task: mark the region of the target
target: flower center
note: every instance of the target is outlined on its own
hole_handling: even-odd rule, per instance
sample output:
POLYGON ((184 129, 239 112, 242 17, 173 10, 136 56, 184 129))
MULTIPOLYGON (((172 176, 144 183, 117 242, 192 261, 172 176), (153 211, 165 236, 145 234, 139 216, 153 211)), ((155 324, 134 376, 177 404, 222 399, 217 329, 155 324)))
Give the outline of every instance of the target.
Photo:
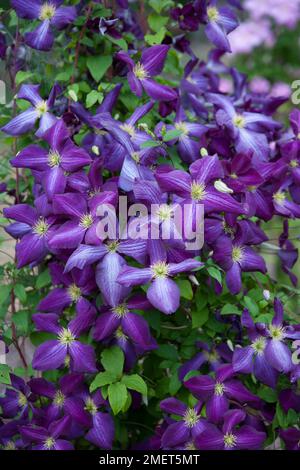
POLYGON ((49 226, 49 225, 45 220, 44 218, 40 218, 34 225, 32 229, 33 232, 41 237, 45 236, 48 230, 49 226))
POLYGON ((81 289, 75 284, 71 284, 68 289, 68 293, 72 301, 72 302, 76 302, 80 299, 81 295, 81 289))
POLYGON ((279 326, 269 325, 269 332, 272 339, 280 341, 284 338, 284 328, 281 326, 279 326))
POLYGON ((188 136, 189 132, 188 128, 187 127, 186 123, 185 123, 181 121, 176 123, 175 124, 175 128, 179 131, 180 131, 182 135, 187 136, 188 136))
POLYGON ((192 442, 188 442, 185 447, 185 449, 191 451, 196 450, 196 447, 194 443, 192 442))
POLYGON ((237 179, 238 177, 236 173, 231 173, 230 176, 232 179, 237 179))
POLYGON ((115 336, 117 339, 126 340, 127 338, 127 337, 123 331, 121 327, 120 327, 116 330, 115 335, 115 336))
POLYGON ((235 115, 233 119, 233 123, 236 127, 240 128, 244 128, 245 126, 245 119, 242 115, 238 114, 236 115, 235 115))
POLYGON ((58 336, 58 340, 64 345, 70 345, 74 340, 75 342, 75 337, 72 333, 69 328, 62 328, 58 336))
POLYGON ((226 433, 224 436, 224 443, 226 448, 231 448, 235 447, 237 442, 237 438, 234 434, 230 433, 226 433))
POLYGON ((202 184, 198 184, 200 183, 193 182, 191 186, 191 196, 193 200, 195 200, 199 201, 203 199, 206 193, 205 190, 205 186, 202 184))
POLYGON ((141 80, 148 78, 149 75, 147 71, 144 67, 139 61, 135 66, 133 70, 133 72, 136 77, 137 78, 141 80))
POLYGON ((259 337, 251 345, 257 355, 259 355, 263 354, 266 345, 266 341, 264 337, 259 337))
POLYGON ((255 192, 257 188, 255 185, 250 185, 247 187, 248 191, 253 192, 255 192))
POLYGON ((277 192, 273 194, 273 200, 280 205, 283 205, 285 201, 286 197, 284 192, 280 191, 277 191, 277 192))
POLYGON ((2 448, 5 450, 16 450, 16 446, 14 442, 12 441, 8 441, 4 447, 2 448))
POLYGON ((233 246, 232 251, 232 261, 235 262, 241 262, 243 257, 243 247, 239 246, 233 246))
POLYGON ((135 134, 135 129, 132 125, 124 123, 120 127, 120 129, 127 133, 133 138, 134 138, 135 134))
POLYGON ((53 448, 55 445, 55 439, 52 437, 48 437, 44 442, 43 447, 44 445, 44 448, 49 450, 53 448))
POLYGON ((168 220, 171 218, 173 211, 173 209, 169 206, 166 204, 164 204, 160 206, 157 212, 157 216, 163 221, 168 220))
POLYGON ((166 278, 168 274, 168 264, 164 262, 157 262, 151 266, 151 268, 153 275, 154 278, 166 278))
POLYGON ((124 303, 122 304, 120 304, 112 309, 113 313, 118 317, 120 318, 125 316, 129 311, 126 304, 124 303))
POLYGON ((97 412, 97 407, 94 401, 89 397, 90 398, 87 398, 84 409, 90 413, 90 414, 95 415, 97 412))
POLYGON ((299 166, 299 164, 297 160, 294 159, 290 161, 290 167, 295 168, 299 166))
POLYGON ((222 221, 222 226, 225 233, 229 235, 233 235, 234 231, 233 228, 228 225, 227 224, 225 220, 222 221))
POLYGON ((112 252, 116 252, 118 248, 119 244, 119 242, 117 241, 113 241, 107 244, 108 251, 112 253, 112 252))
POLYGON ((63 406, 65 402, 65 398, 64 394, 60 391, 57 391, 54 397, 54 399, 53 401, 55 405, 59 407, 63 407, 63 406))
POLYGON ((44 114, 48 111, 48 106, 46 101, 42 100, 35 106, 36 111, 37 111, 39 116, 43 115, 44 114))
POLYGON ((18 395, 18 404, 22 407, 26 406, 27 404, 27 399, 25 395, 21 392, 18 395))
POLYGON ((90 213, 86 213, 88 214, 85 214, 80 217, 80 221, 79 225, 84 228, 87 229, 91 227, 93 223, 93 218, 91 214, 90 213))
POLYGON ((137 163, 140 163, 140 156, 139 152, 132 152, 131 155, 132 159, 137 163))
POLYGON ((222 396, 224 394, 225 388, 224 384, 217 382, 215 385, 214 390, 214 394, 218 396, 222 396))
POLYGON ((48 164, 51 168, 59 166, 59 165, 61 161, 61 157, 58 152, 54 151, 50 151, 48 155, 48 164))
POLYGON ((43 4, 41 8, 40 13, 39 19, 43 21, 46 20, 50 20, 54 17, 56 10, 55 6, 52 4, 47 2, 43 4))
POLYGON ((184 421, 187 427, 191 428, 195 426, 199 420, 200 418, 200 417, 193 408, 188 408, 184 416, 184 421))
POLYGON ((219 17, 219 13, 217 8, 215 7, 211 7, 207 8, 207 15, 210 22, 214 22, 218 21, 219 17))

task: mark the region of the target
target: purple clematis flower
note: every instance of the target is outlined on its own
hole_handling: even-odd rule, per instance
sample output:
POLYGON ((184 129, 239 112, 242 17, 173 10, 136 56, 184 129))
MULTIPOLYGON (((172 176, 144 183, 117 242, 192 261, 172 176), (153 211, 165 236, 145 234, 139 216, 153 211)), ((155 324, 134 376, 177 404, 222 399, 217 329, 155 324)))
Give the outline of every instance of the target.
POLYGON ((115 431, 113 418, 109 413, 98 410, 107 405, 106 401, 103 399, 100 391, 97 391, 92 394, 84 393, 83 397, 84 407, 84 411, 89 415, 91 422, 89 426, 90 428, 88 432, 85 437, 88 441, 99 447, 103 449, 110 449, 112 448, 115 431))
POLYGON ((179 416, 181 419, 168 425, 162 436, 161 441, 162 447, 163 449, 176 448, 181 448, 188 450, 193 444, 198 435, 205 431, 206 426, 205 421, 200 414, 203 404, 199 401, 195 407, 189 407, 184 403, 174 397, 162 400, 160 404, 160 407, 164 412, 179 416))
POLYGON ((173 146, 176 141, 177 143, 178 152, 181 157, 183 161, 190 163, 194 161, 199 158, 201 145, 199 140, 205 133, 207 131, 207 127, 203 125, 196 122, 188 122, 186 115, 181 107, 176 114, 175 122, 174 126, 170 125, 166 126, 166 130, 169 131, 175 130, 181 133, 176 139, 172 139, 169 143, 173 146))
POLYGON ((196 444, 198 449, 203 450, 251 450, 260 449, 263 443, 266 438, 266 434, 264 432, 258 431, 253 427, 246 424, 238 425, 246 419, 246 413, 241 410, 229 410, 224 416, 224 422, 221 429, 214 425, 207 425, 205 431, 196 438, 196 444))
POLYGON ((50 420, 54 421, 60 418, 62 414, 68 415, 78 423, 84 426, 89 426, 89 420, 87 415, 81 409, 82 400, 78 394, 83 391, 84 377, 82 374, 67 374, 60 379, 58 387, 43 378, 34 378, 29 383, 32 392, 39 396, 47 397, 51 402, 47 414, 50 420))
POLYGON ((253 372, 259 380, 274 388, 276 384, 278 372, 288 373, 293 370, 292 354, 289 348, 284 341, 288 339, 300 339, 300 331, 292 325, 285 327, 283 323, 283 319, 284 313, 282 304, 277 297, 274 301, 274 307, 275 313, 271 324, 267 325, 259 323, 254 323, 249 313, 246 309, 242 315, 242 324, 247 328, 249 337, 253 345, 242 348, 236 348, 233 357, 233 367, 235 371, 247 373, 253 372))
POLYGON ((131 310, 143 310, 151 308, 151 305, 144 296, 135 296, 126 301, 124 301, 110 310, 103 308, 103 312, 98 318, 96 322, 93 336, 96 341, 101 341, 116 333, 121 328, 122 332, 136 344, 146 351, 149 346, 152 350, 154 340, 151 335, 147 321, 142 316, 132 312, 131 310))
POLYGON ((129 256, 135 259, 140 263, 144 263, 146 258, 146 240, 131 240, 129 239, 120 241, 116 240, 111 240, 98 246, 80 245, 71 255, 66 264, 65 271, 67 272, 76 267, 82 269, 91 264, 98 262, 96 269, 96 282, 103 296, 104 302, 112 307, 117 307, 129 293, 131 289, 128 287, 122 286, 117 281, 118 276, 126 264, 124 259, 121 254, 129 256))
MULTIPOLYGON (((60 87, 58 85, 54 85, 47 100, 42 99, 39 93, 40 85, 22 85, 17 96, 19 99, 23 99, 29 102, 31 105, 28 109, 17 116, 0 129, 4 132, 10 135, 17 136, 21 135, 33 129, 34 129, 35 124, 39 119, 39 127, 36 133, 37 137, 42 137, 46 131, 55 124, 57 118, 48 111, 53 107, 57 95, 60 91, 60 87)), ((25 1, 21 3, 25 3, 25 1)))
POLYGON ((179 380, 183 381, 185 377, 189 372, 199 370, 203 364, 208 364, 211 370, 215 371, 226 361, 231 361, 232 354, 229 348, 226 344, 221 344, 217 346, 210 346, 206 343, 198 341, 196 346, 202 350, 198 353, 191 359, 186 362, 179 368, 178 373, 179 380))
POLYGON ((200 22, 199 16, 196 12, 192 2, 185 4, 182 8, 180 7, 176 7, 172 9, 170 13, 172 18, 177 21, 178 21, 180 29, 187 31, 197 31, 199 24, 199 20, 200 22))
POLYGON ((77 15, 75 6, 60 6, 64 3, 63 0, 51 0, 51 2, 39 0, 11 0, 11 6, 15 9, 18 16, 22 18, 33 20, 37 19, 41 21, 41 24, 33 31, 25 34, 25 41, 27 45, 37 50, 48 51, 52 48, 54 41, 54 35, 52 29, 54 27, 59 30, 61 30, 74 21, 77 15))
POLYGON ((206 401, 206 415, 208 420, 217 423, 221 421, 225 412, 229 409, 230 400, 237 400, 242 404, 249 403, 256 406, 260 404, 260 399, 247 390, 247 389, 242 383, 235 379, 231 379, 234 374, 232 366, 228 364, 219 367, 215 374, 215 379, 208 375, 202 375, 193 377, 184 382, 184 385, 198 398, 206 401))
POLYGON ((5 418, 14 418, 18 415, 20 419, 28 418, 28 412, 32 405, 30 404, 34 402, 34 397, 31 392, 30 387, 25 383, 23 379, 13 374, 10 374, 11 388, 7 387, 6 392, 4 397, 0 397, 0 405, 2 409, 2 416, 5 418))
POLYGON ((207 99, 218 108, 216 115, 216 121, 219 126, 224 126, 230 133, 235 142, 237 152, 245 153, 253 151, 253 158, 254 162, 260 162, 268 159, 270 151, 267 138, 267 133, 278 130, 281 126, 270 117, 260 113, 248 112, 240 112, 236 110, 229 97, 214 93, 207 93, 207 99))
POLYGON ((28 264, 33 264, 35 265, 42 261, 49 251, 49 247, 48 242, 53 229, 52 225, 55 223, 55 217, 41 217, 36 209, 26 204, 18 204, 3 210, 5 217, 18 221, 6 227, 6 231, 15 238, 22 238, 16 245, 17 267, 20 268, 28 264))
POLYGON ((284 441, 286 450, 295 450, 300 451, 300 444, 299 446, 300 440, 300 430, 295 427, 291 427, 286 429, 281 429, 279 434, 280 434, 281 439, 284 441))
POLYGON ((160 84, 151 79, 152 77, 161 73, 169 48, 167 45, 157 45, 146 49, 142 53, 140 62, 135 63, 131 57, 126 52, 122 51, 116 54, 116 58, 127 64, 129 71, 127 75, 129 85, 133 93, 138 96, 142 96, 143 88, 147 95, 154 100, 163 101, 175 100, 177 98, 177 94, 173 89, 168 86, 160 84))
POLYGON ((168 315, 173 313, 179 308, 180 300, 180 291, 177 285, 170 277, 182 272, 191 271, 202 266, 202 263, 193 259, 187 259, 179 263, 167 263, 165 257, 156 256, 155 254, 152 254, 151 265, 147 268, 140 269, 128 266, 123 269, 118 276, 117 281, 124 286, 129 287, 151 283, 149 288, 147 291, 147 297, 151 304, 159 310, 168 315))
POLYGON ((48 428, 41 427, 32 425, 22 426, 20 430, 21 435, 25 443, 31 444, 33 450, 74 450, 73 446, 68 440, 63 439, 67 434, 71 425, 71 421, 72 421, 70 416, 66 416, 51 423, 48 428))
POLYGON ((38 330, 55 334, 58 339, 46 341, 35 350, 32 364, 35 369, 45 371, 43 370, 55 369, 68 364, 73 372, 84 372, 93 373, 97 371, 95 360, 95 352, 93 347, 89 345, 81 343, 78 339, 82 333, 89 330, 95 320, 96 310, 87 302, 83 303, 80 311, 75 318, 70 321, 68 325, 63 327, 59 326, 59 317, 54 313, 37 314, 33 315, 33 319, 38 330))
POLYGON ((236 236, 233 240, 227 236, 220 236, 215 243, 213 257, 214 261, 222 267, 226 272, 226 282, 229 289, 232 294, 236 294, 239 293, 242 287, 241 272, 248 272, 258 271, 265 273, 267 270, 264 259, 245 243, 245 232, 240 235, 236 236))
POLYGON ((219 160, 218 156, 207 156, 200 159, 191 164, 189 168, 190 174, 181 170, 161 171, 157 171, 156 178, 162 190, 168 192, 174 193, 182 198, 181 205, 190 205, 191 217, 193 221, 193 228, 196 223, 195 216, 197 204, 203 204, 205 213, 214 212, 221 212, 225 211, 231 213, 242 214, 244 210, 243 206, 230 195, 219 191, 213 186, 213 181, 223 177, 223 169, 219 160))
POLYGON ((73 304, 76 304, 76 310, 78 313, 83 305, 84 308, 87 301, 84 297, 91 295, 96 289, 94 270, 89 266, 82 271, 74 268, 70 273, 64 273, 64 265, 54 262, 49 264, 49 269, 53 285, 61 285, 64 287, 57 287, 51 290, 40 302, 37 307, 38 311, 47 312, 51 311, 59 314, 66 308, 73 304))
POLYGON ((195 11, 200 15, 200 21, 206 23, 205 31, 206 35, 211 42, 220 50, 228 52, 231 52, 230 44, 227 35, 235 29, 238 25, 238 21, 233 11, 229 8, 225 7, 217 8, 217 0, 196 0, 194 3, 195 11))
POLYGON ((115 206, 117 196, 115 192, 109 191, 105 191, 95 195, 90 199, 81 194, 75 193, 56 194, 53 198, 53 210, 55 214, 63 215, 70 219, 61 225, 58 229, 54 231, 49 242, 50 248, 54 250, 61 249, 70 249, 75 248, 83 241, 96 245, 102 243, 97 234, 97 226, 101 219, 97 215, 97 210, 100 205, 105 204, 115 206))
POLYGON ((51 145, 49 151, 37 145, 31 145, 22 150, 15 158, 11 160, 11 164, 15 167, 20 168, 28 168, 42 172, 41 178, 42 184, 49 201, 52 201, 55 194, 64 193, 67 183, 67 177, 66 172, 75 172, 90 164, 92 160, 85 150, 78 148, 71 140, 68 131, 63 120, 59 120, 44 134, 43 138, 51 145))

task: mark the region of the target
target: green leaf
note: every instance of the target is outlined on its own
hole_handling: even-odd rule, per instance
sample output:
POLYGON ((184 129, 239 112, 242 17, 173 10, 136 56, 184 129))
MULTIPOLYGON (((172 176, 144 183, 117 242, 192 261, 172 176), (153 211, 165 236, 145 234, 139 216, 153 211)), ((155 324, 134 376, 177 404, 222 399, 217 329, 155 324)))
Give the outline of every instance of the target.
POLYGON ((141 148, 148 148, 157 147, 161 146, 161 142, 151 140, 147 140, 141 144, 140 147, 141 148))
POLYGON ((113 36, 107 35, 106 34, 106 39, 110 40, 112 43, 116 45, 121 49, 125 51, 128 51, 128 47, 127 42, 122 38, 118 39, 111 37, 113 36))
POLYGON ((166 8, 169 7, 173 6, 174 2, 171 0, 149 0, 149 4, 158 14, 166 8))
POLYGON ((192 328, 199 328, 203 326, 207 321, 209 317, 209 311, 207 307, 203 308, 205 309, 193 310, 192 313, 192 328))
POLYGON ((207 270, 211 277, 212 277, 217 280, 221 285, 222 283, 222 275, 220 271, 216 267, 212 266, 210 267, 208 267, 207 270))
POLYGON ((25 288, 22 284, 16 284, 14 288, 14 291, 17 298, 24 304, 26 302, 27 298, 27 296, 25 288))
POLYGON ((111 372, 107 371, 103 372, 101 372, 97 374, 95 378, 90 385, 90 392, 92 392, 98 388, 112 383, 115 382, 116 378, 117 378, 116 375, 111 372))
POLYGON ((127 394, 128 394, 126 386, 122 383, 121 382, 117 382, 110 385, 109 384, 108 391, 108 396, 109 402, 113 412, 115 415, 119 413, 123 408, 126 404, 127 400, 127 394))
POLYGON ((178 377, 178 371, 177 373, 178 367, 178 365, 175 370, 172 371, 172 374, 170 378, 169 385, 169 393, 173 396, 176 394, 181 387, 182 384, 178 377))
POLYGON ((113 347, 104 350, 101 354, 101 362, 105 369, 105 370, 110 372, 116 376, 121 376, 122 372, 123 372, 124 358, 124 354, 122 350, 118 347, 117 346, 113 346, 113 347))
POLYGON ((182 131, 177 129, 173 129, 168 131, 164 134, 163 139, 166 143, 167 142, 174 139, 178 137, 182 134, 182 131))
POLYGON ((108 56, 102 55, 104 56, 94 56, 88 57, 87 62, 87 66, 92 76, 96 82, 99 82, 106 72, 111 65, 112 63, 112 56, 108 56))
POLYGON ((276 403, 278 399, 277 392, 269 387, 265 386, 261 386, 263 387, 259 390, 258 391, 258 396, 268 403, 276 403))
POLYGON ((29 325, 29 312, 25 310, 21 310, 19 311, 13 315, 12 319, 17 328, 19 334, 22 335, 23 333, 23 335, 27 334, 29 325))
POLYGON ((36 289, 40 289, 50 284, 51 282, 51 278, 48 269, 46 269, 46 270, 39 274, 39 275, 36 280, 36 284, 35 285, 36 289))
POLYGON ((8 298, 10 294, 12 287, 13 286, 7 285, 1 285, 0 294, 0 305, 2 305, 8 298))
POLYGON ((86 104, 87 108, 89 108, 93 106, 93 105, 99 101, 100 100, 98 99, 103 97, 102 93, 97 92, 99 91, 93 90, 86 96, 86 104))
POLYGON ((235 305, 231 304, 226 304, 221 310, 221 315, 229 315, 233 314, 237 315, 241 315, 241 312, 235 305))
POLYGON ((143 395, 147 395, 147 386, 144 380, 139 375, 135 374, 131 375, 124 375, 121 381, 126 387, 132 390, 134 390, 142 394, 143 395))
POLYGON ((193 298, 193 292, 191 284, 188 280, 177 280, 176 283, 178 286, 180 290, 180 296, 188 300, 192 300, 193 298))
POLYGON ((177 350, 174 345, 168 344, 162 344, 164 345, 160 345, 158 349, 154 351, 155 354, 160 357, 164 359, 169 359, 173 361, 176 361, 178 358, 178 354, 177 350))
POLYGON ((164 17, 158 14, 153 13, 149 15, 148 19, 148 23, 151 28, 155 33, 159 32, 161 28, 162 28, 167 24, 169 19, 168 17, 164 17))
POLYGON ((16 85, 19 85, 24 82, 30 79, 33 75, 33 73, 29 71, 18 71, 15 78, 16 85))
POLYGON ((10 374, 10 370, 8 365, 4 364, 0 364, 0 383, 7 385, 11 385, 10 374))
POLYGON ((255 301, 251 298, 247 296, 244 296, 243 300, 246 307, 249 310, 252 315, 256 317, 259 313, 259 308, 255 301))
POLYGON ((166 30, 163 26, 156 34, 149 35, 151 34, 149 34, 145 35, 145 40, 150 46, 155 45, 161 44, 165 36, 166 30))

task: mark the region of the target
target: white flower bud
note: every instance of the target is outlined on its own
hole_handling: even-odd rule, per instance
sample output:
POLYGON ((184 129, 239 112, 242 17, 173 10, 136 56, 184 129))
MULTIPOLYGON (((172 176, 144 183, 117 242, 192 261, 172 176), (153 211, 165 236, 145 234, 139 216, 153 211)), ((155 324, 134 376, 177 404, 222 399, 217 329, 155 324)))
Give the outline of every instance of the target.
POLYGON ((216 180, 214 184, 215 189, 219 191, 219 192, 226 193, 233 193, 233 190, 226 185, 222 180, 216 180))

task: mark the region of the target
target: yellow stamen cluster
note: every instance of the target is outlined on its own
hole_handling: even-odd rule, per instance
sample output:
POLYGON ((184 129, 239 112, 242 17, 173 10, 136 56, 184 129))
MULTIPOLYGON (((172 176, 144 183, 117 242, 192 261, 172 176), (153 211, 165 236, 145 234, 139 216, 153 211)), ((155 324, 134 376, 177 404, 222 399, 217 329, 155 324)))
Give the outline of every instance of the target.
POLYGON ((69 328, 62 328, 58 336, 58 340, 59 340, 61 344, 69 346, 67 345, 70 345, 76 339, 74 335, 72 333, 69 328))
POLYGON ((54 448, 55 444, 55 439, 52 437, 48 437, 44 442, 43 447, 48 450, 49 450, 53 448, 54 448))
POLYGON ((50 151, 48 155, 48 164, 51 168, 59 166, 59 165, 61 161, 61 157, 58 152, 54 151, 50 151))
POLYGON ((54 397, 53 402, 56 406, 60 407, 64 407, 63 406, 65 402, 65 397, 63 393, 59 390, 60 391, 57 391, 54 397))
POLYGON ((40 218, 34 225, 32 229, 33 232, 41 237, 45 236, 49 228, 49 224, 46 222, 44 218, 40 218))
POLYGON ((181 121, 176 123, 175 122, 175 126, 176 130, 180 131, 182 135, 187 136, 188 136, 189 132, 188 128, 187 127, 186 123, 185 123, 181 121))
POLYGON ((284 335, 284 329, 282 326, 278 326, 270 325, 269 328, 269 332, 272 339, 280 341, 283 339, 284 335))
POLYGON ((159 209, 157 211, 157 215, 159 218, 159 219, 163 221, 168 220, 170 219, 173 213, 173 208, 166 204, 162 204, 164 205, 160 205, 159 209))
POLYGON ((286 197, 285 193, 281 191, 277 191, 277 192, 273 194, 273 200, 280 205, 283 205, 286 199, 286 197))
POLYGON ((165 278, 168 276, 168 272, 169 268, 168 269, 168 264, 162 261, 163 262, 158 262, 152 265, 151 268, 152 273, 154 278, 165 278))
POLYGON ((35 106, 36 111, 37 111, 39 116, 43 115, 44 114, 48 111, 48 106, 46 101, 42 100, 35 106))
POLYGON ((132 125, 124 123, 120 127, 120 129, 127 133, 133 138, 134 138, 135 134, 135 129, 132 125))
POLYGON ((266 346, 266 339, 263 337, 258 337, 251 345, 257 355, 259 355, 263 354, 264 350, 266 346))
POLYGON ((149 75, 147 71, 144 67, 139 61, 135 66, 133 70, 134 75, 140 80, 141 80, 145 79, 149 77, 149 75))
POLYGON ((81 289, 75 284, 71 284, 68 288, 68 293, 72 301, 72 302, 76 302, 80 299, 81 295, 81 289))
POLYGON ((187 427, 191 428, 195 426, 198 422, 200 418, 200 417, 197 413, 194 408, 188 408, 188 409, 185 414, 183 419, 187 427))
POLYGON ((94 401, 89 397, 88 397, 85 403, 85 408, 83 408, 91 414, 94 415, 97 413, 97 407, 94 401))
POLYGON ((201 183, 193 182, 192 181, 191 188, 191 197, 193 200, 200 201, 204 198, 206 194, 205 189, 205 185, 201 183))
POLYGON ((241 129, 245 127, 246 121, 245 123, 245 119, 242 115, 238 114, 234 116, 233 120, 233 124, 237 127, 241 129))
POLYGON ((226 448, 232 448, 236 446, 237 442, 237 438, 234 434, 230 433, 226 433, 224 436, 224 444, 226 448))
POLYGON ((56 7, 52 3, 46 2, 41 7, 40 12, 39 19, 43 21, 47 20, 51 20, 54 16, 56 12, 56 7))
POLYGON ((235 262, 241 262, 243 257, 243 247, 239 246, 233 246, 232 251, 232 261, 235 262))
POLYGON ((19 392, 18 397, 18 403, 21 407, 25 407, 27 404, 27 399, 25 395, 21 392, 19 392))
POLYGON ((218 21, 219 17, 219 12, 217 8, 215 7, 211 7, 207 8, 207 15, 210 22, 214 22, 218 21))
POLYGON ((112 309, 113 313, 118 317, 120 318, 125 316, 129 311, 126 304, 124 303, 122 304, 120 304, 112 309))
POLYGON ((93 223, 93 218, 91 214, 89 213, 88 213, 81 216, 79 225, 84 228, 87 229, 91 227, 93 223))
POLYGON ((222 396, 224 394, 225 388, 224 384, 217 382, 215 385, 214 390, 214 394, 218 396, 222 396))

